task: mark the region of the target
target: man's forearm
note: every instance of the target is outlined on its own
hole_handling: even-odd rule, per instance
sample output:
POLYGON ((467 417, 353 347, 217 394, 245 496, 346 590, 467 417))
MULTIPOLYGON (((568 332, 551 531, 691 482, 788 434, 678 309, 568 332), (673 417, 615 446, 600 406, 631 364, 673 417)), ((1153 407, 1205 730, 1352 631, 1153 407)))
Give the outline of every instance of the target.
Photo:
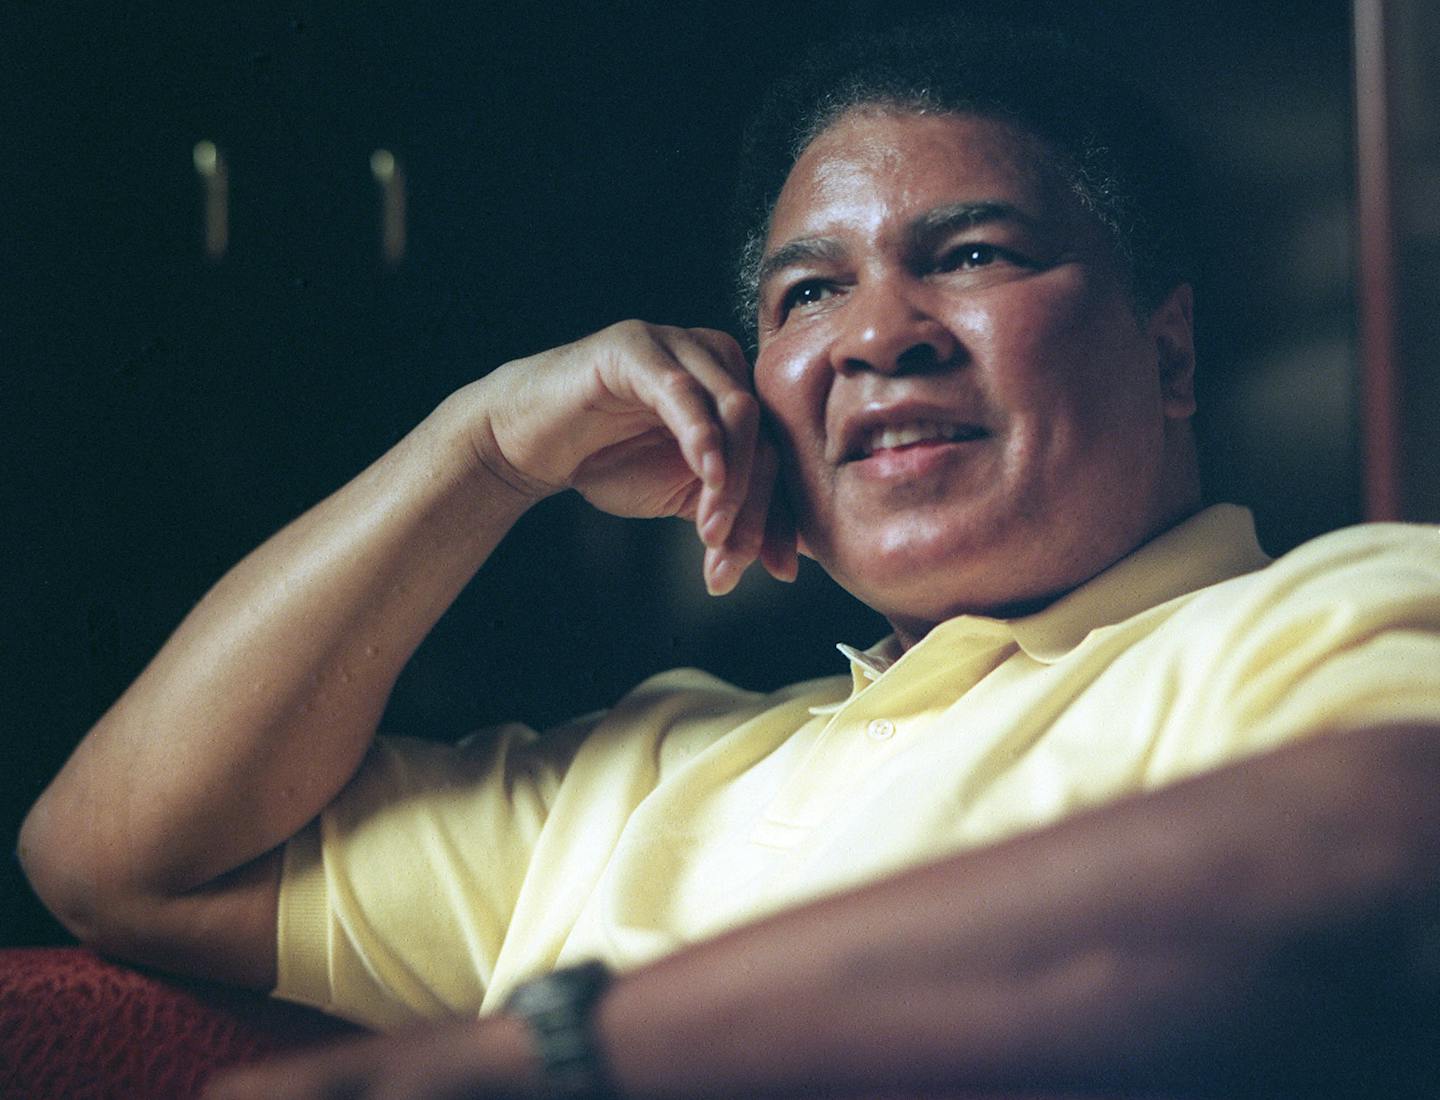
POLYGON ((369 743, 394 681, 414 648, 530 501, 478 467, 462 426, 463 400, 452 399, 368 470, 268 541, 233 569, 194 609, 140 678, 97 724, 32 812, 22 833, 21 854, 41 894, 64 916, 82 902, 67 896, 80 879, 86 892, 125 891, 179 893, 196 888, 276 847, 313 817, 352 775, 369 743))
POLYGON ((277 848, 323 808, 358 769, 397 675, 420 641, 519 516, 540 497, 572 488, 605 511, 638 518, 677 515, 694 522, 706 548, 704 574, 712 590, 723 593, 757 557, 780 576, 793 576, 794 536, 786 524, 770 522, 775 449, 758 435, 758 411, 741 348, 724 333, 628 321, 569 345, 507 364, 455 393, 389 454, 236 566, 199 604, 136 683, 91 731, 28 817, 20 838, 20 856, 41 898, 78 934, 129 958, 255 985, 267 985, 275 971, 277 848))
POLYGON ((1396 728, 1321 738, 980 851, 790 912, 664 960, 617 983, 599 1010, 602 1040, 626 1094, 642 1097, 841 1095, 929 1092, 1181 1095, 1352 1095, 1342 1071, 1413 1073, 1436 1045, 1440 876, 1440 731, 1396 728), (1396 1027, 1416 1030, 1409 1044, 1396 1027))

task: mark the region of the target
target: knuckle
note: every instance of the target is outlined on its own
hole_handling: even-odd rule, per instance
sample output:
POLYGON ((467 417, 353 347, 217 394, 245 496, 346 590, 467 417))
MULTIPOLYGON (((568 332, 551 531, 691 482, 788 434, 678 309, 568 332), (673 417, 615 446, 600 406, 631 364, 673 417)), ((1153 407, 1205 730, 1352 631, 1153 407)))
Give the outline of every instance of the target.
POLYGON ((691 428, 685 441, 689 445, 702 451, 710 449, 720 449, 723 443, 723 435, 713 424, 705 423, 700 423, 691 428))
POLYGON ((741 345, 729 334, 719 330, 703 328, 689 330, 693 338, 704 346, 734 378, 741 379, 748 377, 749 365, 741 345))
POLYGON ((721 330, 702 327, 698 327, 688 330, 693 337, 715 350, 727 353, 737 353, 741 351, 739 343, 728 333, 721 330))
POLYGON ((661 377, 659 383, 661 387, 674 396, 679 397, 687 397, 693 394, 698 386, 698 382, 687 372, 676 368, 665 372, 661 377))
POLYGON ((664 330, 665 339, 668 346, 675 352, 693 355, 713 355, 713 349, 708 342, 696 335, 698 330, 678 328, 664 330))
POLYGON ((646 323, 636 318, 629 318, 613 323, 607 331, 622 336, 635 334, 646 331, 648 327, 646 323))
POLYGON ((622 345, 632 345, 644 342, 653 342, 653 327, 646 322, 632 318, 616 322, 602 332, 622 345))
POLYGON ((726 422, 734 424, 758 419, 759 408, 757 400, 750 394, 739 389, 729 391, 718 398, 717 405, 718 412, 726 422))

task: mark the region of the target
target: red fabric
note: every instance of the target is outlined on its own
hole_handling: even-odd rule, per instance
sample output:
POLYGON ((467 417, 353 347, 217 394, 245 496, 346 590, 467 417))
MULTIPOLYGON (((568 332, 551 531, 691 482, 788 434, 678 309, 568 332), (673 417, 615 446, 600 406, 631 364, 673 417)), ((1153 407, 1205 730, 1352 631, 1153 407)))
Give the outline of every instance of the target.
POLYGON ((258 994, 157 977, 108 962, 81 948, 23 948, 0 950, 0 1098, 13 1100, 178 1100, 196 1096, 215 1069, 358 1032, 352 1025, 302 1007, 277 1002, 258 994))

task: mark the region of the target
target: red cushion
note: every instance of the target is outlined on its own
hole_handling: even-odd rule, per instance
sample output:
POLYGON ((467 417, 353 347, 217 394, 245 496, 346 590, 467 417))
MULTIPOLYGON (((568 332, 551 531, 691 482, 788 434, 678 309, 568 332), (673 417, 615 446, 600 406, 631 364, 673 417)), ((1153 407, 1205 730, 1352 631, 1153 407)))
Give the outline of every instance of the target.
POLYGON ((281 1003, 259 994, 159 977, 106 961, 82 948, 23 948, 0 950, 0 1096, 7 1100, 166 1100, 196 1096, 215 1069, 357 1032, 354 1026, 303 1007, 281 1003))

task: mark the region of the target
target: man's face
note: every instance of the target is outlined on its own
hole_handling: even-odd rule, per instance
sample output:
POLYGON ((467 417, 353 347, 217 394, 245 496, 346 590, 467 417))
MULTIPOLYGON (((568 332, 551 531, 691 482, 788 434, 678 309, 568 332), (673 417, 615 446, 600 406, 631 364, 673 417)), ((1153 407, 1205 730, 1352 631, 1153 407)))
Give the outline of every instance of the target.
POLYGON ((953 614, 1022 612, 1077 586, 1197 506, 1187 420, 1192 410, 1188 288, 1181 288, 1146 321, 1139 321, 1105 232, 1043 158, 1037 141, 1006 123, 973 116, 919 115, 861 108, 844 116, 815 139, 797 161, 776 204, 762 268, 755 386, 780 438, 800 532, 809 553, 855 595, 888 617, 907 644, 953 614))

